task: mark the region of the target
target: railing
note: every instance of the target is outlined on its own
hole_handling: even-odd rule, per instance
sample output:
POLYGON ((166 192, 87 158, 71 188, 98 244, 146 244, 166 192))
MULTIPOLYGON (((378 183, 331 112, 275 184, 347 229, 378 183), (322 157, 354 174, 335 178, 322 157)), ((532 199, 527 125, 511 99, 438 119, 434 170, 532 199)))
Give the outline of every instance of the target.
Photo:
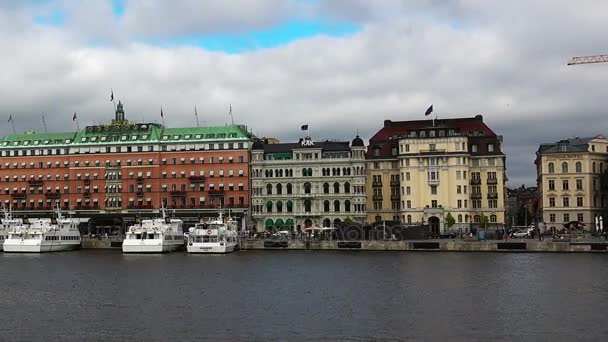
POLYGON ((440 183, 439 179, 427 179, 429 185, 438 185, 440 183))
POLYGON ((481 179, 471 178, 470 180, 470 184, 473 185, 480 185, 481 183, 481 179))
POLYGON ((482 194, 480 193, 471 193, 471 199, 480 199, 482 198, 482 194))
POLYGON ((372 182, 372 187, 382 187, 382 182, 372 182))
POLYGON ((419 154, 442 154, 446 153, 446 150, 444 149, 421 149, 420 151, 419 149, 419 154))
POLYGON ((209 195, 216 196, 222 196, 226 193, 225 192, 224 190, 210 190, 208 191, 209 195))
POLYGON ((27 197, 25 192, 14 192, 10 194, 12 195, 11 196, 16 199, 23 198, 27 197))
POLYGON ((83 180, 84 184, 90 184, 91 182, 92 181, 88 178, 86 178, 83 180))
POLYGON ((391 195, 391 200, 399 200, 401 199, 400 195, 391 195))
POLYGON ((390 181, 390 186, 392 187, 396 187, 400 186, 400 181, 390 181))
POLYGON ((498 198, 498 194, 496 193, 488 193, 487 196, 488 199, 496 199, 498 198))
POLYGON ((171 192, 170 190, 170 195, 174 197, 185 197, 187 192, 183 190, 172 190, 171 192))
POLYGON ((205 182, 205 176, 189 176, 188 179, 193 183, 200 183, 205 182))
POLYGON ((137 191, 136 194, 137 197, 143 197, 143 193, 144 195, 143 191, 137 191))
POLYGON ((139 184, 143 184, 144 180, 143 177, 137 177, 136 179, 136 183, 139 184))
POLYGON ((495 178, 488 178, 487 180, 487 184, 493 184, 493 185, 497 184, 497 179, 495 178))
POLYGON ((383 200, 383 196, 381 195, 373 195, 372 198, 374 201, 379 201, 383 200))
POLYGON ((45 193, 45 197, 48 198, 58 198, 60 197, 60 193, 58 191, 52 192, 48 191, 45 193))
POLYGON ((43 180, 41 179, 29 179, 28 182, 29 185, 32 186, 42 186, 43 184, 43 180))

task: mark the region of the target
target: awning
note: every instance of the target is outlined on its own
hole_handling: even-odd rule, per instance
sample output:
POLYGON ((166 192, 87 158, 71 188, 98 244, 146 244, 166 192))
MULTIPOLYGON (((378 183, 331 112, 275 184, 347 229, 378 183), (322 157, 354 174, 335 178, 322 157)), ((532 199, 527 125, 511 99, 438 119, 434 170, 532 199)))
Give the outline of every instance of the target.
POLYGON ((267 201, 266 204, 267 207, 272 207, 272 201, 267 201))
POLYGON ((265 223, 266 228, 267 227, 271 227, 274 226, 274 223, 272 219, 267 219, 265 223))
POLYGON ((292 208, 293 206, 293 202, 290 200, 289 199, 286 203, 288 208, 292 208))
POLYGON ((287 219, 285 223, 285 226, 292 227, 294 226, 294 221, 291 219, 287 219))
POLYGON ((278 207, 276 208, 281 208, 282 206, 282 201, 277 201, 276 206, 278 207))
POLYGON ((283 220, 279 218, 279 219, 276 220, 275 225, 278 227, 283 227, 285 225, 283 220))

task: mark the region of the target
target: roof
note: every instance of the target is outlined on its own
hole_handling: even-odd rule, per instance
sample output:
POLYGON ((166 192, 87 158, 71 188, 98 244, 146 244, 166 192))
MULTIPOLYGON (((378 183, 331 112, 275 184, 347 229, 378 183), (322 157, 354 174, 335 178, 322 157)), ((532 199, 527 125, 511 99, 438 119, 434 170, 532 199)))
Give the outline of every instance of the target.
POLYGON ((538 152, 542 154, 555 153, 566 153, 581 152, 585 152, 589 150, 589 142, 596 138, 594 137, 589 137, 585 138, 576 138, 561 140, 555 143, 541 144, 539 148, 538 152))
POLYGON ((164 128, 156 123, 141 123, 122 122, 105 125, 88 126, 83 130, 77 132, 55 133, 42 133, 32 132, 8 135, 0 139, 0 148, 6 148, 39 146, 71 146, 120 144, 129 143, 193 143, 191 142, 250 140, 254 138, 253 134, 247 132, 246 128, 238 125, 180 128, 164 128))
POLYGON ((478 115, 474 117, 447 119, 436 119, 433 126, 433 120, 423 120, 397 121, 385 120, 384 125, 370 140, 370 143, 380 141, 384 141, 398 137, 408 135, 411 131, 415 131, 434 128, 438 130, 443 129, 454 130, 455 134, 464 135, 472 135, 481 133, 482 136, 495 137, 496 133, 489 128, 483 121, 483 115, 478 115))
POLYGON ((315 142, 313 146, 305 147, 300 144, 302 143, 290 143, 268 144, 264 144, 264 151, 266 154, 283 153, 291 153, 295 149, 308 149, 306 148, 320 149, 324 152, 350 151, 350 143, 347 141, 327 141, 315 142))

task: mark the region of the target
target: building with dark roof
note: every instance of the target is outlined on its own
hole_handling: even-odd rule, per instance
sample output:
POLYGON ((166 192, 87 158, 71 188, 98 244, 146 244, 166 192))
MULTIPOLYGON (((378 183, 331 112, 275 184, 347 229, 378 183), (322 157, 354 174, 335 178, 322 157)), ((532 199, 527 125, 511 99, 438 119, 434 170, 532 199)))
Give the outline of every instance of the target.
POLYGON ((452 228, 467 231, 472 228, 502 226, 504 222, 505 155, 502 151, 502 138, 485 124, 481 115, 475 117, 433 120, 396 121, 386 120, 383 127, 370 139, 367 155, 368 221, 398 220, 406 224, 428 223, 433 233, 438 234, 446 230, 444 223, 449 213, 457 222, 452 228))
POLYGON ((10 134, 0 139, 0 201, 19 213, 30 216, 48 216, 52 208, 58 204, 64 209, 72 211, 76 216, 89 217, 110 214, 131 220, 137 215, 152 215, 162 204, 187 220, 190 216, 195 222, 200 215, 215 213, 219 206, 233 208, 235 212, 244 213, 249 205, 249 153, 254 137, 243 126, 235 125, 211 127, 167 128, 156 123, 137 123, 124 120, 123 104, 119 102, 113 123, 88 126, 78 132, 10 134))
POLYGON ((267 230, 282 230, 301 231, 308 227, 329 227, 345 221, 364 222, 366 217, 365 173, 365 147, 356 137, 352 144, 347 141, 315 141, 307 138, 295 143, 264 144, 255 141, 252 151, 251 167, 252 185, 252 215, 258 231, 267 230))
POLYGON ((537 182, 540 200, 539 205, 545 228, 555 231, 564 229, 565 225, 576 220, 590 230, 597 229, 596 220, 605 215, 608 195, 601 188, 600 180, 603 173, 607 172, 608 166, 608 140, 603 136, 599 135, 594 137, 565 139, 554 143, 541 144, 536 153, 537 182))

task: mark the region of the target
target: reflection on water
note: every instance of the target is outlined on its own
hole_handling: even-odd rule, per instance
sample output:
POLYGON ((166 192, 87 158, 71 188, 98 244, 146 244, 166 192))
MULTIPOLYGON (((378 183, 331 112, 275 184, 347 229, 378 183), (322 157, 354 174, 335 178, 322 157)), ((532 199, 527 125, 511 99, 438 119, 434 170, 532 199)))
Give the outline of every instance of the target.
POLYGON ((248 251, 226 255, 189 255, 182 253, 159 255, 124 255, 117 251, 82 251, 38 255, 1 254, 0 303, 3 314, 0 320, 0 332, 4 340, 184 340, 304 340, 367 339, 460 340, 606 340, 608 335, 603 316, 608 303, 608 264, 605 255, 587 254, 427 253, 264 251, 248 251))

